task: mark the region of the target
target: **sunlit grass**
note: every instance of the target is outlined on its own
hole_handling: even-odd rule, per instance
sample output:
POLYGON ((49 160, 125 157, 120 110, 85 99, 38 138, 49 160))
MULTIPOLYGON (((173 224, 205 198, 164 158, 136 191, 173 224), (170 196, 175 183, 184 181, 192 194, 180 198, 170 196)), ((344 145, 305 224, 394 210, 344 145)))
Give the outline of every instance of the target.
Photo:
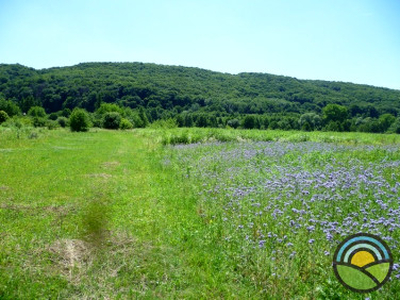
MULTIPOLYGON (((11 299, 63 298, 229 298, 284 298, 297 296, 301 298, 359 295, 350 294, 336 283, 330 268, 330 257, 314 261, 314 254, 308 244, 296 252, 303 255, 288 265, 287 257, 293 251, 286 249, 274 258, 283 265, 278 276, 270 277, 276 265, 262 249, 247 251, 239 240, 232 239, 228 247, 223 238, 231 229, 224 223, 221 202, 206 203, 199 193, 205 183, 214 187, 227 178, 223 174, 226 164, 218 160, 207 162, 207 166, 217 176, 206 182, 196 174, 198 162, 222 146, 201 146, 188 162, 181 161, 178 150, 166 145, 181 143, 228 141, 231 150, 252 140, 290 142, 316 141, 350 145, 369 144, 378 145, 400 143, 400 136, 348 133, 296 132, 208 129, 152 129, 125 131, 92 130, 87 133, 72 133, 66 130, 41 130, 23 127, 18 134, 15 130, 0 128, 0 298, 11 299)), ((296 160, 299 153, 288 153, 280 163, 318 167, 321 160, 348 161, 348 152, 303 154, 303 161, 296 160)), ((382 156, 393 155, 378 150, 370 153, 359 151, 357 158, 367 163, 381 160, 382 156)), ((243 173, 237 173, 233 181, 246 180, 253 172, 249 169, 243 173)), ((261 156, 256 156, 252 163, 259 164, 268 162, 261 156)), ((296 247, 309 240, 299 234, 296 247)), ((232 160, 233 166, 242 167, 244 162, 232 160)), ((271 230, 280 227, 271 223, 271 230)), ((272 159, 269 164, 277 163, 272 159)))

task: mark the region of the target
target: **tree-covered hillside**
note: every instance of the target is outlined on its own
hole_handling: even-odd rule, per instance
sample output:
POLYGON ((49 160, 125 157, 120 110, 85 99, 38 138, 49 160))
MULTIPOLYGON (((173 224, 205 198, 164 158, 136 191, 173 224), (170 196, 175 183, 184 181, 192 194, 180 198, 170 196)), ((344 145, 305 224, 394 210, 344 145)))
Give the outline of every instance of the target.
MULTIPOLYGON (((158 119, 178 118, 178 123, 188 114, 193 114, 194 122, 202 125, 198 118, 203 113, 206 117, 205 125, 209 126, 223 123, 230 119, 236 118, 240 126, 244 125, 245 116, 269 116, 269 120, 265 122, 259 118, 255 121, 255 127, 269 126, 273 122, 280 123, 285 118, 289 127, 301 126, 301 116, 310 113, 324 117, 323 109, 330 103, 346 107, 347 111, 346 119, 359 118, 363 120, 367 118, 376 119, 385 114, 389 114, 394 117, 400 116, 400 91, 363 85, 337 82, 304 80, 288 77, 256 73, 241 73, 236 75, 214 72, 203 69, 140 63, 85 63, 70 67, 37 70, 19 65, 0 65, 0 97, 18 105, 22 113, 27 113, 32 106, 42 106, 48 114, 77 107, 83 108, 90 112, 96 111, 102 103, 114 103, 123 108, 144 109, 151 122, 158 119), (218 121, 212 118, 225 118, 218 121)), ((351 124, 343 125, 345 130, 349 130, 351 124)))

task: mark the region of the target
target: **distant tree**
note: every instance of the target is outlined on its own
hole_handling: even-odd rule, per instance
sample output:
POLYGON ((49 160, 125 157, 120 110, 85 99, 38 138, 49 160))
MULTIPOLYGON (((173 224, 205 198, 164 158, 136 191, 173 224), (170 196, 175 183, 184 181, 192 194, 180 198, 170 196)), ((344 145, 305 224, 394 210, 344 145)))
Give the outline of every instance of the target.
POLYGON ((178 127, 184 127, 185 124, 183 116, 180 114, 178 114, 175 119, 176 119, 176 124, 177 122, 178 127))
POLYGON ((390 127, 396 120, 395 116, 394 116, 391 114, 384 114, 379 117, 379 121, 381 125, 382 131, 385 132, 387 131, 390 127))
POLYGON ((46 115, 46 113, 43 107, 38 106, 34 106, 30 108, 28 112, 28 115, 32 117, 44 118, 46 115))
POLYGON ((243 128, 248 129, 252 129, 256 127, 256 119, 254 115, 246 115, 246 116, 243 121, 243 128))
POLYGON ((279 129, 279 125, 277 121, 276 120, 272 120, 269 124, 269 127, 268 128, 272 130, 274 130, 279 129))
POLYGON ((190 114, 185 114, 184 121, 184 126, 187 127, 193 127, 194 122, 193 119, 192 115, 190 114))
POLYGON ((312 131, 313 129, 313 128, 309 122, 307 121, 306 121, 302 123, 301 128, 302 131, 312 131))
POLYGON ((68 118, 69 118, 71 114, 71 110, 68 108, 64 108, 61 113, 61 116, 68 118))
POLYGON ((5 111, 1 110, 0 111, 0 124, 6 121, 9 117, 7 113, 5 111))
POLYGON ((82 132, 88 131, 90 126, 90 123, 88 114, 85 109, 75 108, 72 112, 70 118, 70 127, 71 131, 82 132))
POLYGON ((343 129, 342 124, 338 121, 330 121, 324 128, 325 131, 330 131, 339 132, 343 131, 343 129))
POLYGON ((7 113, 7 115, 11 117, 15 115, 19 115, 21 113, 20 109, 17 104, 16 104, 12 101, 8 100, 0 99, 0 110, 1 110, 7 113))
POLYGON ((235 118, 235 119, 228 120, 227 125, 232 128, 237 129, 240 125, 240 124, 239 120, 235 118))
POLYGON ((196 122, 196 127, 206 127, 208 126, 208 122, 207 117, 205 114, 201 114, 199 115, 198 116, 196 122))
POLYGON ((27 113, 31 107, 38 106, 39 106, 39 102, 36 100, 35 100, 33 96, 29 96, 24 98, 23 98, 19 104, 21 109, 24 113, 27 113))
POLYGON ((265 116, 262 120, 262 124, 264 128, 264 129, 268 129, 269 125, 269 118, 265 116))
POLYGON ((392 124, 389 129, 388 132, 393 133, 395 133, 400 134, 400 118, 397 118, 392 124))
POLYGON ((326 124, 328 124, 331 122, 342 122, 347 119, 348 115, 348 111, 346 107, 341 105, 335 104, 328 104, 327 106, 323 108, 323 118, 326 124))
POLYGON ((373 106, 372 105, 368 105, 367 108, 367 116, 373 118, 377 118, 379 117, 379 113, 377 109, 373 106))
POLYGON ((52 112, 54 113, 50 113, 48 117, 50 120, 57 120, 58 116, 59 116, 58 113, 52 112))
POLYGON ((349 108, 349 112, 352 117, 354 117, 363 113, 363 110, 357 105, 355 104, 351 104, 349 108))
POLYGON ((307 131, 317 130, 320 129, 322 121, 320 116, 314 113, 306 113, 302 115, 301 116, 298 122, 301 129, 307 131), (310 125, 309 126, 304 124, 308 123, 310 125))
POLYGON ((121 119, 122 119, 120 114, 117 112, 108 112, 104 114, 102 125, 103 123, 103 128, 110 129, 119 129, 120 127, 121 119))
POLYGON ((217 118, 213 115, 212 114, 209 118, 209 126, 212 127, 218 127, 217 118))

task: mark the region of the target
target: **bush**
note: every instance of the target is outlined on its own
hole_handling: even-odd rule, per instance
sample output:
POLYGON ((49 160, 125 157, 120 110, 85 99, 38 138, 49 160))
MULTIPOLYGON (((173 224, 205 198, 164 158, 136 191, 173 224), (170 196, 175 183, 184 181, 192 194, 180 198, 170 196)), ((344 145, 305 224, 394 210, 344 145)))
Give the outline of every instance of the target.
POLYGON ((105 113, 103 119, 103 128, 110 129, 119 129, 120 127, 121 119, 122 119, 120 114, 117 112, 107 112, 109 113, 105 113))
POLYGON ((46 125, 46 127, 50 130, 51 130, 55 129, 59 127, 59 123, 57 121, 51 120, 47 120, 46 125))
POLYGON ((12 101, 8 101, 3 99, 0 99, 0 110, 1 110, 7 113, 7 115, 11 117, 15 115, 20 115, 21 113, 20 109, 17 104, 12 101))
POLYGON ((45 127, 47 124, 47 120, 45 118, 41 117, 34 117, 33 119, 33 123, 34 127, 45 127))
POLYGON ((52 112, 54 113, 50 113, 48 118, 51 120, 55 121, 56 119, 57 121, 58 115, 59 114, 52 112))
POLYGON ((32 117, 43 118, 46 116, 46 113, 43 107, 38 106, 34 106, 30 108, 28 112, 28 115, 32 117))
POLYGON ((60 117, 58 118, 57 118, 56 122, 58 123, 60 127, 65 128, 68 124, 68 119, 65 117, 60 117))
POLYGON ((1 110, 0 111, 0 124, 1 124, 6 121, 9 117, 7 113, 5 111, 1 110))
POLYGON ((90 123, 88 114, 85 109, 75 108, 71 114, 70 119, 70 127, 71 131, 82 132, 88 131, 90 126, 90 123))
POLYGON ((232 128, 237 129, 239 127, 240 123, 238 119, 231 119, 233 120, 229 120, 227 123, 228 126, 232 128))
POLYGON ((127 119, 123 118, 120 123, 120 129, 126 130, 127 129, 131 129, 133 128, 133 124, 127 119))
POLYGON ((96 114, 100 115, 104 115, 104 114, 112 112, 116 112, 123 116, 124 112, 122 108, 116 104, 106 103, 102 103, 100 107, 96 110, 96 114))

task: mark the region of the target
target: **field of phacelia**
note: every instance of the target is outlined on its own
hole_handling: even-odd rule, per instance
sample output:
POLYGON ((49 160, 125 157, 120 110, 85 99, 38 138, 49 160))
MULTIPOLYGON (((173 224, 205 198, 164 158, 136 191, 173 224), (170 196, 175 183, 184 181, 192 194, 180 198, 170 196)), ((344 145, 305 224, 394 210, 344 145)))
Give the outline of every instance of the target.
POLYGON ((263 294, 272 297, 293 297, 297 296, 321 298, 357 297, 339 284, 332 271, 332 257, 337 245, 349 235, 361 232, 378 235, 387 242, 394 256, 393 272, 390 281, 373 296, 388 297, 395 296, 400 288, 400 271, 398 266, 400 243, 400 152, 397 145, 374 146, 370 145, 349 145, 313 142, 272 142, 226 143, 216 142, 173 146, 169 159, 177 164, 183 178, 191 182, 199 197, 197 210, 210 232, 204 239, 210 239, 216 248, 222 249, 222 264, 233 266, 233 270, 256 285, 263 294))

